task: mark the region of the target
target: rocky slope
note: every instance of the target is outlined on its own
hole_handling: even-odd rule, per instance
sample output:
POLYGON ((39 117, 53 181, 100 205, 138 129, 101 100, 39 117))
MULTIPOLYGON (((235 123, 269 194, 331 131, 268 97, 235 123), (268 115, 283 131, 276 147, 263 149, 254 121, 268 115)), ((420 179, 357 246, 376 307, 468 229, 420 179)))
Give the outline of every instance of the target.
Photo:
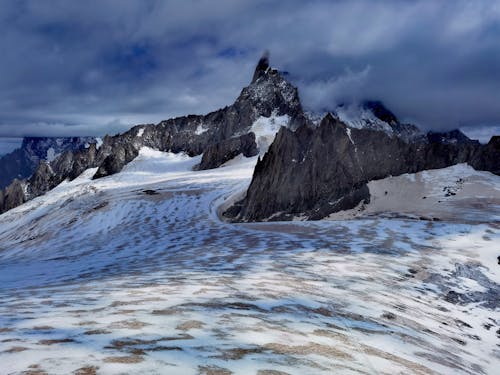
POLYGON ((4 188, 13 182, 14 179, 23 179, 31 176, 36 169, 39 163, 44 160, 50 162, 66 151, 82 149, 86 147, 91 143, 97 143, 96 138, 90 137, 60 137, 56 138, 50 137, 24 137, 21 147, 8 154, 0 158, 0 189, 4 188))
POLYGON ((170 119, 156 124, 139 125, 122 134, 104 137, 99 149, 94 144, 87 148, 75 151, 67 151, 49 163, 41 162, 31 177, 23 181, 16 181, 0 193, 0 213, 19 205, 50 190, 66 179, 72 180, 89 168, 98 168, 93 178, 101 178, 118 172, 138 155, 140 148, 146 146, 160 151, 185 152, 190 156, 207 154, 198 167, 202 169, 218 167, 229 159, 241 153, 247 156, 256 155, 258 151, 254 141, 255 135, 250 135, 252 126, 258 118, 286 115, 288 120, 287 126, 293 129, 308 121, 304 115, 296 87, 290 84, 277 70, 270 67, 267 57, 263 57, 257 65, 251 84, 243 89, 234 104, 205 115, 192 115, 170 119))
POLYGON ((227 210, 223 215, 237 221, 289 220, 297 216, 313 220, 323 218, 329 214, 354 207, 363 201, 369 202, 370 196, 367 183, 372 180, 430 169, 442 168, 459 163, 468 163, 476 169, 490 171, 498 174, 500 159, 498 144, 498 137, 493 137, 489 144, 483 146, 458 132, 444 133, 438 136, 434 133, 410 142, 403 137, 394 136, 391 132, 362 128, 349 127, 337 117, 327 114, 315 130, 306 124, 294 131, 282 128, 265 156, 257 163, 252 181, 245 198, 227 210))

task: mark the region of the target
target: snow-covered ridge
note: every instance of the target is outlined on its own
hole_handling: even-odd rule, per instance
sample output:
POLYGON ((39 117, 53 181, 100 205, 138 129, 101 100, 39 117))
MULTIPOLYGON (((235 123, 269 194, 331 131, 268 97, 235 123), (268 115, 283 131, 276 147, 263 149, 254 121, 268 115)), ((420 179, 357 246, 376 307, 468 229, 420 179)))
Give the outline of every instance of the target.
POLYGON ((250 131, 255 133, 256 140, 261 156, 266 152, 273 141, 277 133, 281 127, 288 127, 291 118, 287 115, 278 116, 275 111, 272 116, 268 117, 261 116, 254 122, 250 130, 250 131))
POLYGON ((382 131, 390 135, 394 135, 394 130, 388 123, 377 118, 371 110, 362 107, 357 105, 352 105, 350 106, 341 106, 336 108, 335 113, 341 121, 350 127, 360 129, 365 128, 382 131))

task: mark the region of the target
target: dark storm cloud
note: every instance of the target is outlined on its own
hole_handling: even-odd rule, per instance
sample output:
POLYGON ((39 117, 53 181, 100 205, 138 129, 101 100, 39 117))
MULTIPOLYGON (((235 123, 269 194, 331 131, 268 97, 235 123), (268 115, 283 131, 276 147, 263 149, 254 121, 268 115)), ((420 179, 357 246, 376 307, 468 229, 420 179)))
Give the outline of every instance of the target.
POLYGON ((61 0, 0 1, 0 136, 97 134, 111 133, 124 130, 134 123, 155 122, 168 117, 190 113, 203 113, 231 103, 251 77, 253 67, 264 49, 271 50, 271 64, 291 73, 290 78, 298 85, 306 107, 315 111, 334 108, 336 103, 371 98, 381 99, 402 119, 415 122, 426 128, 468 127, 473 130, 499 124, 500 116, 500 3, 492 1, 309 1, 219 0, 157 1, 95 0, 82 2, 61 0))

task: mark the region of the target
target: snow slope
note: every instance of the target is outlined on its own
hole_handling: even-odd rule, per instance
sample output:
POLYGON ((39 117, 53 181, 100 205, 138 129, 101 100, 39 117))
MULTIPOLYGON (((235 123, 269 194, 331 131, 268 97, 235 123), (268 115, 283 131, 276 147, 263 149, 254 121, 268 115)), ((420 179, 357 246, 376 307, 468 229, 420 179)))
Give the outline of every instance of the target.
POLYGON ((370 200, 369 204, 361 204, 355 209, 332 214, 329 219, 346 219, 375 216, 421 218, 433 220, 445 220, 450 222, 469 223, 476 223, 493 221, 500 222, 500 177, 488 172, 476 171, 466 164, 459 164, 444 169, 423 171, 415 174, 406 174, 369 182, 370 200))
MULTIPOLYGON (((270 375, 293 374, 495 374, 498 369, 500 272, 496 260, 500 238, 500 222, 487 211, 481 221, 458 222, 379 218, 345 221, 233 224, 221 222, 216 215, 217 207, 249 184, 256 158, 236 158, 220 168, 207 171, 190 171, 201 159, 142 149, 138 158, 115 175, 92 182, 92 170, 46 194, 0 216, 0 370, 1 374, 40 373, 120 374, 129 373, 173 374, 249 374, 270 375)), ((498 178, 490 182, 499 188, 498 178)))

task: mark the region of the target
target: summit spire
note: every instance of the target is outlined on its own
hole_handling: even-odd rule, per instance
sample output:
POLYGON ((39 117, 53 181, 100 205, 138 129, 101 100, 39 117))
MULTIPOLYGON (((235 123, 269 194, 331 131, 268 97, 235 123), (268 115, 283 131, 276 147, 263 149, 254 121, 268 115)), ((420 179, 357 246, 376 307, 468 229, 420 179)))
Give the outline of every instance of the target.
POLYGON ((269 51, 265 50, 257 65, 251 83, 254 83, 255 81, 266 73, 270 66, 269 63, 269 51))

